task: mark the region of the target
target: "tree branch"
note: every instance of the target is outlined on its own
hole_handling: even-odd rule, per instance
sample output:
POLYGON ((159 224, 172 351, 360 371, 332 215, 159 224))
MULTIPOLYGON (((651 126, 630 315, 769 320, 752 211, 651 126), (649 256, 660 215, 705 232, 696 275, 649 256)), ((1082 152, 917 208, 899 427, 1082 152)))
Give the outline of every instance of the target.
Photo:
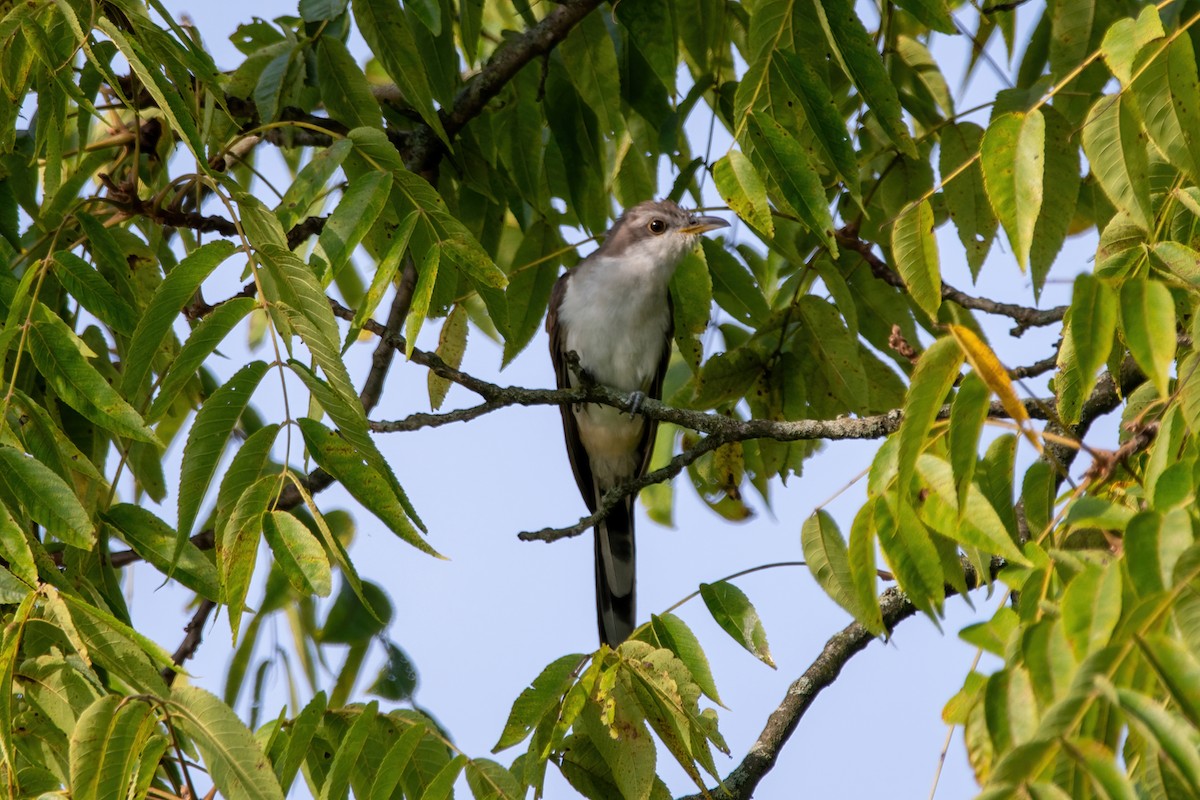
MULTIPOLYGON (((173 655, 172 660, 176 666, 180 667, 193 656, 203 639, 203 629, 209 617, 216 607, 217 603, 206 598, 202 598, 198 607, 192 618, 185 627, 185 637, 173 655)), ((161 673, 168 686, 173 684, 177 671, 169 668, 164 668, 161 673)))
MULTIPOLYGON (((782 702, 770 715, 760 735, 740 764, 732 770, 722 783, 722 788, 710 790, 709 796, 721 800, 743 800, 751 797, 759 782, 774 766, 783 747, 818 694, 834 682, 847 662, 871 642, 872 634, 855 621, 829 639, 821 653, 801 676, 791 684, 782 702)), ((1119 382, 1109 373, 1103 374, 1083 406, 1079 423, 1068 432, 1082 437, 1095 420, 1118 407, 1124 397, 1146 379, 1128 358, 1122 366, 1119 382)), ((900 622, 915 614, 916 609, 898 588, 890 588, 880 596, 880 605, 885 628, 890 632, 900 622)), ((1065 468, 1076 456, 1079 450, 1052 443, 1045 447, 1050 458, 1058 458, 1065 468)), ((1146 446, 1155 431, 1149 428, 1131 439, 1125 450, 1131 451, 1146 446)), ((979 577, 971 565, 964 561, 965 584, 972 589, 979 587, 979 577)), ((989 567, 994 578, 1004 567, 1006 562, 995 556, 989 567)), ((704 795, 690 795, 679 800, 700 800, 704 795)), ((946 591, 948 598, 957 592, 947 585, 946 591)), ((1023 533, 1027 534, 1027 528, 1021 515, 1023 533)), ((1096 459, 1107 463, 1112 461, 1111 457, 1096 459)))
MULTIPOLYGON (((942 299, 953 302, 967 309, 980 311, 990 314, 1009 317, 1018 323, 1011 331, 1012 335, 1019 336, 1031 327, 1041 327, 1061 322, 1068 306, 1060 306, 1048 309, 1039 309, 1008 303, 1002 303, 969 295, 943 282, 941 290, 942 299)), ((836 232, 836 239, 838 244, 859 254, 870 267, 876 277, 894 287, 907 292, 907 288, 902 278, 888 266, 886 262, 874 253, 872 243, 859 239, 854 226, 846 226, 836 232)))
MULTIPOLYGON (((448 137, 452 138, 486 107, 487 103, 530 61, 550 52, 589 13, 601 5, 602 0, 566 0, 552 8, 542 20, 519 35, 508 39, 458 93, 450 109, 441 111, 441 120, 448 137)), ((430 128, 422 125, 410 135, 405 162, 411 171, 425 175, 435 169, 444 152, 443 146, 430 128)))

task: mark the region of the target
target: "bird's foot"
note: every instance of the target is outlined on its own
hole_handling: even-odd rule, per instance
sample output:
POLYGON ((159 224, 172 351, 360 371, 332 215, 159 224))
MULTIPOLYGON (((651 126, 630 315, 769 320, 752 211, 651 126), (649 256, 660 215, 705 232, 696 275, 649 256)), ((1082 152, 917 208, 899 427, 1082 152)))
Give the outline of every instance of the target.
POLYGON ((646 398, 645 392, 639 391, 635 391, 629 395, 629 412, 631 416, 636 415, 640 412, 642 405, 646 398))

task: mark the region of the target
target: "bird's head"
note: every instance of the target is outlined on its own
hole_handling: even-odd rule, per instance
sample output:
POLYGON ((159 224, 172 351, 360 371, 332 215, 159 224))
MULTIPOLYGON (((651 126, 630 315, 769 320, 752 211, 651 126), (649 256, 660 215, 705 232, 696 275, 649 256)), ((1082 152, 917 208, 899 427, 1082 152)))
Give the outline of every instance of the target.
POLYGON ((598 251, 599 255, 611 258, 635 258, 673 269, 694 244, 697 237, 702 233, 728 226, 728 222, 718 217, 697 215, 684 210, 671 200, 643 202, 631 208, 616 222, 598 251))

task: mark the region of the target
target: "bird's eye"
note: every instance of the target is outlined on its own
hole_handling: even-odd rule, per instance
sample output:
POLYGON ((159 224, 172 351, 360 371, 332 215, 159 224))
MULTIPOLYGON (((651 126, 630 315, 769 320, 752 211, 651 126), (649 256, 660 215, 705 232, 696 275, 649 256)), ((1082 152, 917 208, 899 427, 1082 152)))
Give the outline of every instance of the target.
POLYGON ((647 226, 648 230, 655 235, 659 235, 665 232, 667 227, 666 223, 662 219, 656 218, 650 221, 647 226))

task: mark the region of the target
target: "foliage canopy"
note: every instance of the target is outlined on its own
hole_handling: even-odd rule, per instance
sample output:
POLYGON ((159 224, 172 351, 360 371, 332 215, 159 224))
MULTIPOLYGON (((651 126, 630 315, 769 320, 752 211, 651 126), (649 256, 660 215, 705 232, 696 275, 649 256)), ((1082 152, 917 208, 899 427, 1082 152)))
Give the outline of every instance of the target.
MULTIPOLYGON (((586 797, 666 798, 658 759, 676 759, 703 795, 749 797, 813 698, 862 647, 918 611, 937 621, 948 595, 997 584, 1009 602, 960 636, 1003 666, 970 673, 943 716, 964 729, 969 760, 986 798, 1200 796, 1200 548, 1196 510, 1200 417, 1196 314, 1200 293, 1200 1, 1006 1, 696 0, 692 1, 300 0, 296 16, 242 23, 231 38, 245 60, 222 73, 194 30, 176 22, 160 0, 34 0, 0 5, 0 257, 0 353, 4 353, 0 438, 0 774, 11 797, 67 790, 73 798, 171 796, 282 797, 300 780, 318 797, 447 797, 461 774, 477 799, 538 795, 552 766, 586 797), (677 616, 657 614, 620 648, 557 658, 518 697, 496 745, 508 764, 464 752, 423 712, 395 705, 412 694, 411 665, 383 633, 393 611, 382 588, 360 579, 346 548, 353 526, 345 513, 322 513, 319 493, 336 481, 404 542, 435 557, 418 510, 375 440, 513 405, 629 401, 603 386, 564 391, 504 387, 460 371, 469 327, 500 341, 508 364, 538 331, 557 272, 580 257, 565 232, 604 233, 617 209, 657 195, 702 205, 708 179, 744 226, 739 244, 708 240, 680 267, 673 284, 677 349, 662 402, 643 409, 665 424, 647 508, 668 521, 672 478, 683 473, 716 515, 738 521, 751 487, 767 501, 824 440, 879 439, 864 504, 848 525, 819 510, 802 525, 801 548, 815 581, 855 619, 798 682, 752 752, 727 776, 718 769, 717 689, 699 640, 677 616), (248 724, 233 712, 263 620, 285 612, 295 629, 306 704, 248 724), (174 655, 132 627, 120 570, 142 559, 196 595, 196 615, 174 655), (236 642, 224 699, 187 684, 181 669, 216 606, 229 612, 236 642), (371 417, 395 353, 428 368, 430 413, 387 422, 371 417), (961 109, 936 42, 971 37, 964 77, 992 68, 1011 84, 979 108, 961 109), (1068 235, 1091 231, 1099 238, 1093 265, 1057 265, 1074 284, 1068 307, 1037 306, 1068 235), (1020 364, 1001 363, 997 322, 1061 332, 1057 343, 1020 364), (267 414, 253 398, 273 372, 288 373, 307 391, 267 414), (221 383, 210 361, 234 333, 252 342, 254 358, 221 383), (389 655, 369 703, 347 704, 369 647, 389 655), (349 645, 350 658, 334 686, 322 687, 314 667, 326 645, 349 645), (710 153, 685 124, 702 116, 727 130, 734 147, 710 153), (264 149, 280 152, 291 178, 277 193, 254 164, 264 149), (377 343, 369 372, 353 375, 343 356, 364 337, 377 343), (481 395, 481 407, 438 412, 452 383, 481 395), (375 56, 360 67, 345 44, 355 26, 375 56), (424 324, 441 327, 436 353, 414 346, 424 324), (162 454, 175 441, 183 448, 178 474, 168 473, 162 454), (335 575, 344 587, 318 625, 316 599, 332 595, 335 575), (702 343, 716 305, 720 346, 702 343), (261 597, 251 595, 258 560, 268 574, 261 597), (880 556, 896 586, 880 592, 880 556), (1082 443, 1093 432, 1116 450, 1082 443)), ((698 589, 722 629, 770 665, 764 630, 746 594, 725 580, 698 589)), ((552 541, 587 529, 586 521, 524 536, 552 541)))

